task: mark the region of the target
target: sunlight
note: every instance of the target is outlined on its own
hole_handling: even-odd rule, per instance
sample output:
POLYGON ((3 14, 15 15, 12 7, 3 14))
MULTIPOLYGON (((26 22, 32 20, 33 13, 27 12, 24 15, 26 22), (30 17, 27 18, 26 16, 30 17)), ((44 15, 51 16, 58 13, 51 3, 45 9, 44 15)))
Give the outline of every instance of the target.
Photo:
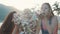
POLYGON ((20 10, 22 10, 26 8, 31 8, 37 6, 38 3, 40 7, 42 5, 40 4, 47 2, 51 4, 52 7, 52 4, 56 1, 60 1, 58 0, 44 0, 46 1, 42 0, 0 0, 0 4, 3 4, 8 6, 12 6, 20 10))

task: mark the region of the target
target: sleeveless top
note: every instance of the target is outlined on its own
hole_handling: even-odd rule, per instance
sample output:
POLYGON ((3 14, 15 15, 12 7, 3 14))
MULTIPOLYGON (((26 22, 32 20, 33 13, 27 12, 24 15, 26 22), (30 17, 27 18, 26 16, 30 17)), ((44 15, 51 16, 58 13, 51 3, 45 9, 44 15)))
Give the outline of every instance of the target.
MULTIPOLYGON (((45 24, 45 21, 43 20, 41 20, 41 24, 42 34, 49 34, 49 33, 45 24)), ((50 26, 51 24, 51 22, 52 20, 51 21, 52 17, 48 20, 49 24, 50 26)))
MULTIPOLYGON (((46 27, 48 26, 45 25, 45 21, 43 20, 41 20, 41 26, 42 34, 49 34, 49 33, 46 27)), ((57 34, 58 29, 58 25, 55 25, 54 31, 50 34, 57 34)), ((52 23, 52 17, 50 17, 50 19, 48 21, 49 25, 53 24, 52 23)), ((55 22, 58 20, 56 18, 55 22)), ((57 18, 56 15, 55 17, 57 18)), ((58 24, 58 23, 54 23, 57 24, 58 24)))

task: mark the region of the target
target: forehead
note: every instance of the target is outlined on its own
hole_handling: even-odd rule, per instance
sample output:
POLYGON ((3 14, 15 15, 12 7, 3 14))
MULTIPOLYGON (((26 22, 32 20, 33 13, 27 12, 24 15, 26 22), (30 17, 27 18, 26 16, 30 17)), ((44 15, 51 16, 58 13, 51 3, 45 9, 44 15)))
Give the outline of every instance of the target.
POLYGON ((46 7, 49 8, 49 5, 48 4, 44 4, 43 3, 42 8, 46 7))

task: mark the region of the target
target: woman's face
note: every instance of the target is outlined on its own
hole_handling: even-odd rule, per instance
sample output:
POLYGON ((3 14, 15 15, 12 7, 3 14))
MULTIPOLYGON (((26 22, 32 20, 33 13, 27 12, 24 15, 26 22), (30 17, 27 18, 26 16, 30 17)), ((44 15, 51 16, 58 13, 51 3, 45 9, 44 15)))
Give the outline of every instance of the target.
POLYGON ((47 15, 49 12, 49 6, 47 4, 43 4, 41 8, 41 13, 44 13, 42 14, 47 15))
POLYGON ((13 14, 13 19, 11 19, 15 22, 14 23, 18 25, 20 22, 20 15, 16 13, 13 14))

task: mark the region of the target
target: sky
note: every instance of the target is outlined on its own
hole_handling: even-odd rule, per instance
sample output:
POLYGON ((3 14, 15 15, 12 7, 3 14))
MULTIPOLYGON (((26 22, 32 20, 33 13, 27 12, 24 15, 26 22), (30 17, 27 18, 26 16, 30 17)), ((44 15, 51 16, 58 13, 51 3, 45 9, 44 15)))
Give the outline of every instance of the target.
MULTIPOLYGON (((41 7, 42 4, 46 2, 50 4, 52 6, 55 2, 56 1, 60 2, 60 0, 0 0, 0 4, 3 4, 7 6, 11 6, 17 8, 19 10, 24 10, 26 8, 33 8, 37 6, 41 7)), ((56 14, 56 13, 55 12, 55 14, 56 14)))
POLYGON ((38 5, 40 8, 42 4, 46 2, 49 3, 50 3, 51 7, 53 5, 55 1, 56 1, 60 2, 59 0, 0 0, 0 4, 3 4, 8 6, 12 6, 18 9, 18 10, 22 10, 26 8, 33 8, 38 5))

